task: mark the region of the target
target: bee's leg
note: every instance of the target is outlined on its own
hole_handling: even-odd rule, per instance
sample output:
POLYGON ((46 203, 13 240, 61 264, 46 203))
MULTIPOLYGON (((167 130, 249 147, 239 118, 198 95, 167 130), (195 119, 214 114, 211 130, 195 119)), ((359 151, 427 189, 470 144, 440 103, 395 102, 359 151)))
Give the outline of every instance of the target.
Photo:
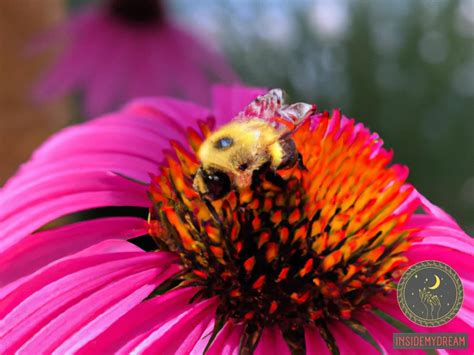
POLYGON ((252 175, 252 179, 251 188, 253 191, 261 182, 264 175, 265 177, 266 172, 270 170, 270 162, 267 162, 259 168, 254 171, 252 175))
POLYGON ((307 167, 304 165, 303 158, 301 154, 301 153, 298 152, 297 158, 297 162, 298 166, 301 170, 308 171, 307 167))
POLYGON ((221 226, 222 226, 222 222, 217 212, 211 202, 208 198, 204 197, 203 200, 208 210, 216 222, 221 226))
POLYGON ((266 172, 265 176, 266 180, 267 180, 276 186, 277 186, 283 189, 286 188, 287 183, 277 172, 272 169, 270 169, 266 172))

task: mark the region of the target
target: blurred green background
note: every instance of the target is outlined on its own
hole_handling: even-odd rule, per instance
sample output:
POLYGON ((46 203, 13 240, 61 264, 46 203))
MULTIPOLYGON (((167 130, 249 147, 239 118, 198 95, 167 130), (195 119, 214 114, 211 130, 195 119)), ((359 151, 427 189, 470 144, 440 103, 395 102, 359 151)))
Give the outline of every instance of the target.
POLYGON ((284 88, 293 100, 315 102, 322 109, 341 108, 347 116, 355 118, 380 134, 387 146, 395 151, 395 160, 410 167, 410 181, 426 196, 454 216, 472 236, 474 229, 474 1, 437 0, 359 1, 203 1, 195 2, 181 0, 173 3, 176 14, 185 24, 193 26, 211 41, 220 44, 245 84, 284 88))

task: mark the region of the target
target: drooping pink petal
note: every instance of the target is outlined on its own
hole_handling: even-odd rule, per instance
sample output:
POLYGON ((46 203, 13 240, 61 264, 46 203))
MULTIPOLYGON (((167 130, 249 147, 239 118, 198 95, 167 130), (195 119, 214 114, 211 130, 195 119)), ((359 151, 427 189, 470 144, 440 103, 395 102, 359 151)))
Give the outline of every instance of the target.
MULTIPOLYGON (((88 8, 78 12, 68 20, 69 24, 61 26, 50 35, 43 37, 49 39, 53 46, 57 41, 66 42, 62 52, 34 89, 34 94, 38 100, 47 100, 74 90, 81 90, 84 94, 85 108, 88 118, 105 112, 130 99, 144 95, 162 95, 185 96, 201 103, 208 103, 211 77, 221 82, 238 82, 237 76, 221 55, 169 21, 150 24, 146 26, 132 26, 110 16, 105 5, 103 8, 88 8)), ((45 39, 41 39, 41 44, 36 47, 45 47, 45 39)))
MULTIPOLYGON (((147 253, 135 247, 135 251, 116 252, 121 249, 115 245, 124 243, 124 250, 130 250, 130 243, 122 241, 109 241, 52 264, 40 271, 32 278, 14 290, 0 302, 0 338, 2 338, 2 351, 7 352, 12 352, 24 346, 36 334, 43 332, 50 334, 49 342, 45 340, 42 347, 59 345, 72 332, 85 326, 98 315, 99 310, 118 301, 117 293, 124 297, 140 289, 145 285, 150 285, 141 292, 150 291, 165 278, 170 276, 169 272, 178 272, 177 266, 170 269, 170 263, 176 262, 176 257, 166 253, 147 253), (62 326, 58 318, 77 305, 79 314, 76 319, 72 320, 69 328, 64 328, 64 332, 55 329, 62 326), (134 275, 138 281, 129 286, 120 281, 134 275), (96 292, 102 292, 101 302, 90 302, 89 297, 95 298, 96 292), (112 287, 114 292, 102 293, 104 287, 112 287), (86 308, 82 309, 78 304, 83 304, 86 308)), ((141 299, 135 298, 137 304, 141 299)))
MULTIPOLYGON (((83 78, 83 73, 87 72, 87 68, 92 66, 96 60, 97 49, 105 50, 104 46, 101 47, 102 31, 97 31, 97 21, 94 11, 87 10, 76 16, 67 24, 58 27, 57 31, 61 31, 65 27, 67 32, 61 34, 60 42, 66 42, 64 51, 58 56, 33 89, 34 98, 39 101, 44 101, 53 99, 59 97, 79 84, 83 78), (82 36, 76 36, 79 32, 82 36)), ((54 41, 55 37, 49 37, 54 41)), ((52 42, 53 45, 57 43, 52 42)))
POLYGON ((304 331, 305 335, 306 353, 308 355, 330 355, 331 353, 327 345, 317 328, 313 326, 307 326, 304 331))
POLYGON ((228 320, 219 332, 209 348, 207 354, 210 355, 238 355, 239 353, 240 342, 243 332, 245 326, 241 323, 236 323, 231 320, 228 320))
POLYGON ((130 217, 112 217, 80 222, 68 225, 55 229, 37 233, 29 236, 21 243, 14 248, 0 252, 0 257, 2 261, 0 265, 0 287, 17 279, 24 277, 54 261, 77 252, 108 239, 128 239, 140 236, 147 233, 147 229, 146 222, 140 218, 130 217))
POLYGON ((283 337, 282 333, 278 326, 274 326, 272 327, 268 327, 263 330, 261 337, 259 341, 255 350, 255 355, 277 354, 286 355, 290 355, 291 353, 287 344, 283 337))
MULTIPOLYGON (((104 48, 103 43, 109 43, 105 48, 109 51, 102 56, 97 55, 89 72, 82 72, 82 74, 87 83, 81 85, 85 94, 84 98, 85 112, 88 118, 93 118, 96 113, 105 111, 112 106, 118 107, 120 103, 126 102, 125 93, 121 90, 127 86, 129 78, 133 77, 134 71, 129 69, 135 64, 131 61, 136 54, 131 45, 135 36, 135 32, 125 31, 114 23, 105 22, 103 31, 109 35, 99 39, 99 44, 104 48), (114 48, 113 53, 109 49, 114 48)), ((142 85, 147 85, 145 80, 142 85)))

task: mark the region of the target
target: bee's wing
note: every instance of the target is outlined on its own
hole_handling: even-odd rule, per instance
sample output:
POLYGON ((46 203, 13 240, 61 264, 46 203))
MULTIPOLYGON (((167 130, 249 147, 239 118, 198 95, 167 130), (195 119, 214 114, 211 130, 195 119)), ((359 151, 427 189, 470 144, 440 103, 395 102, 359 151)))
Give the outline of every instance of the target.
POLYGON ((316 110, 316 106, 304 103, 297 103, 290 105, 284 105, 284 92, 280 89, 273 89, 266 94, 258 97, 247 106, 243 111, 239 113, 236 119, 242 120, 246 120, 258 118, 270 123, 276 128, 284 128, 284 131, 293 131, 305 120, 311 116, 316 110))
POLYGON ((240 120, 246 120, 258 118, 269 122, 273 122, 273 119, 277 112, 282 108, 284 101, 284 92, 280 89, 274 89, 263 95, 259 96, 247 106, 244 110, 240 112, 236 118, 240 120))
POLYGON ((290 129, 295 129, 314 113, 315 113, 316 109, 316 105, 309 104, 305 103, 296 103, 291 105, 282 107, 278 112, 279 116, 284 120, 290 124, 290 129))

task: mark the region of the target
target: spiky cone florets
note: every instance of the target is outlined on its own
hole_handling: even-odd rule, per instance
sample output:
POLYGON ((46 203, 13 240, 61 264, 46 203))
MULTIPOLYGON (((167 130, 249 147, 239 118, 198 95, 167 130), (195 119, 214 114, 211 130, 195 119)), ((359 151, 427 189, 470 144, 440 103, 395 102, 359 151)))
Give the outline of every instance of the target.
POLYGON ((356 328, 355 312, 368 306, 368 299, 378 293, 387 293, 395 289, 394 281, 403 269, 406 260, 403 254, 411 242, 413 231, 403 227, 415 205, 403 204, 414 188, 405 183, 407 168, 397 165, 389 166, 392 154, 381 147, 382 142, 361 125, 342 117, 336 110, 331 117, 326 113, 316 116, 297 131, 293 138, 307 168, 296 167, 274 173, 264 170, 255 174, 252 186, 245 191, 234 191, 222 199, 211 202, 201 198, 192 187, 192 178, 199 166, 195 154, 200 144, 210 133, 212 122, 200 122, 201 132, 190 130, 188 134, 192 152, 173 142, 175 156, 169 155, 167 165, 153 181, 149 192, 153 203, 150 213, 150 232, 162 249, 179 252, 185 271, 181 285, 201 285, 200 297, 218 296, 220 300, 217 317, 221 319, 231 318, 245 323, 248 348, 256 341, 263 326, 278 323, 291 347, 297 348, 302 341, 302 328, 309 323, 319 326, 326 341, 331 344, 331 336, 324 325, 332 319, 342 320, 356 328))

